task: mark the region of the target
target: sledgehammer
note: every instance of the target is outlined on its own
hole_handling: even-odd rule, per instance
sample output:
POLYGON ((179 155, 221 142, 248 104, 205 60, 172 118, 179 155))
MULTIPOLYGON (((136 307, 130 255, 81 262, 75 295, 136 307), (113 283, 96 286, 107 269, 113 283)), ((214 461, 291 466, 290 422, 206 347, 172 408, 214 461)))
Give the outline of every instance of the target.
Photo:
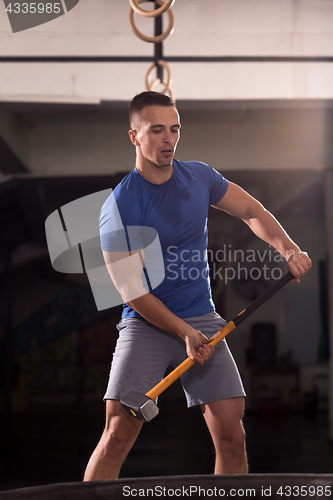
MULTIPOLYGON (((134 391, 127 393, 120 402, 125 411, 137 419, 146 422, 151 421, 159 413, 159 409, 154 400, 176 380, 190 368, 194 363, 190 357, 189 357, 148 392, 144 394, 134 391)), ((246 319, 256 310, 290 281, 294 278, 290 271, 262 294, 235 318, 227 323, 208 344, 215 345, 224 338, 242 322, 246 319)))

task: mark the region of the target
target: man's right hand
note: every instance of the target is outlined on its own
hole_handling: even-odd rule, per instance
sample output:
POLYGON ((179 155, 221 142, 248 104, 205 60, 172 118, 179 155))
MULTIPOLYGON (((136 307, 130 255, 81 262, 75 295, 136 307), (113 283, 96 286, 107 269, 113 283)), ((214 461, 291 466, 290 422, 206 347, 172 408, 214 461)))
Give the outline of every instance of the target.
POLYGON ((185 334, 184 339, 186 346, 186 351, 189 357, 197 364, 202 365, 211 357, 215 350, 215 346, 206 344, 210 340, 199 331, 191 328, 191 330, 185 334))
POLYGON ((103 255, 110 275, 114 284, 125 302, 141 316, 151 323, 161 329, 177 335, 185 341, 187 354, 196 364, 203 365, 211 356, 214 352, 214 346, 207 345, 208 339, 200 331, 196 330, 174 314, 157 298, 146 290, 142 282, 142 260, 140 257, 140 251, 135 252, 130 258, 124 257, 124 253, 110 252, 103 251, 103 255))

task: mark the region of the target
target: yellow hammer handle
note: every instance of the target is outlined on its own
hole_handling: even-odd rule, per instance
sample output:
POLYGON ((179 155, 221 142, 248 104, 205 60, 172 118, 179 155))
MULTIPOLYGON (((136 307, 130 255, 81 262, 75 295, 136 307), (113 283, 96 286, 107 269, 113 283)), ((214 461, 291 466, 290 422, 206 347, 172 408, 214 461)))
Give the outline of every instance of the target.
MULTIPOLYGON (((246 309, 239 313, 237 317, 227 323, 218 333, 215 338, 209 341, 208 344, 215 345, 233 330, 243 321, 248 317, 271 297, 291 280, 293 279, 293 275, 290 271, 268 289, 253 302, 246 309)), ((157 397, 194 364, 190 357, 188 358, 182 363, 158 384, 148 392, 145 395, 153 400, 157 397)))
MULTIPOLYGON (((146 396, 152 399, 156 398, 192 366, 196 363, 189 357, 185 360, 160 382, 148 392, 147 391, 146 396)), ((207 343, 214 346, 230 333, 230 332, 236 328, 236 327, 233 321, 230 321, 224 326, 212 340, 207 343)))

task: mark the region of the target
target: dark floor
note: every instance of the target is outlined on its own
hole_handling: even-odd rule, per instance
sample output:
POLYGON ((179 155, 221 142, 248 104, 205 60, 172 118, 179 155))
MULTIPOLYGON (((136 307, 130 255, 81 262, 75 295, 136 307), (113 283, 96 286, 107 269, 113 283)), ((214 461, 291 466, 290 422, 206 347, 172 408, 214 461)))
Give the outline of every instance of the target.
MULTIPOLYGON (((97 402, 93 404, 85 404, 80 414, 77 409, 64 405, 60 408, 49 405, 42 411, 37 409, 29 414, 15 415, 10 422, 0 416, 1 434, 1 449, 0 490, 60 482, 81 481, 86 463, 98 440, 103 429, 104 417, 104 403, 97 402)), ((213 447, 199 409, 186 410, 184 401, 177 399, 170 404, 169 398, 160 398, 160 414, 152 422, 144 424, 143 429, 121 472, 121 477, 156 476, 198 474, 210 474, 213 470, 214 456, 213 447)), ((269 414, 247 413, 244 422, 247 434, 247 447, 251 473, 333 473, 333 446, 328 439, 328 421, 326 413, 320 413, 310 416, 298 413, 283 414, 275 413, 269 414)))

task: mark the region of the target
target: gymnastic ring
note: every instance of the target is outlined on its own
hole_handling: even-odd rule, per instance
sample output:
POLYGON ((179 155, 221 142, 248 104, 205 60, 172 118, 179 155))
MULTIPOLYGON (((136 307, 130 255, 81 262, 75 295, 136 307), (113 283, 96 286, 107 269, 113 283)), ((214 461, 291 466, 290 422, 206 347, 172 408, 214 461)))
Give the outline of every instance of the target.
POLYGON ((164 89, 159 93, 164 93, 169 92, 170 96, 173 101, 175 101, 175 95, 173 89, 169 86, 170 82, 169 81, 169 85, 164 79, 163 82, 158 78, 151 83, 149 88, 146 89, 149 90, 154 90, 154 88, 158 83, 162 83, 165 85, 164 89))
POLYGON ((148 0, 129 0, 132 9, 142 16, 145 17, 155 17, 159 16, 165 12, 168 8, 172 6, 175 1, 176 0, 166 0, 165 2, 161 1, 157 1, 155 2, 162 6, 161 7, 152 11, 147 11, 139 7, 140 6, 138 5, 148 0))
MULTIPOLYGON (((163 67, 167 72, 167 80, 162 82, 165 86, 165 87, 161 93, 164 93, 167 89, 168 88, 170 83, 171 73, 170 69, 168 65, 165 61, 161 60, 160 59, 157 63, 157 64, 163 67)), ((156 81, 160 81, 160 79, 156 79, 151 83, 149 83, 149 77, 152 70, 156 67, 156 63, 152 63, 152 64, 149 68, 146 75, 146 86, 147 90, 152 90, 152 86, 154 85, 155 86, 156 85, 156 81)))
MULTIPOLYGON (((161 60, 160 59, 157 63, 157 64, 163 67, 167 72, 167 80, 162 82, 165 86, 161 93, 163 93, 168 89, 170 82, 171 73, 170 69, 168 65, 165 61, 161 60)), ((160 79, 156 79, 151 83, 149 83, 149 77, 152 70, 156 67, 156 63, 152 63, 152 64, 149 68, 146 75, 146 86, 147 90, 152 90, 152 86, 154 85, 155 86, 157 81, 160 81, 160 79)))
MULTIPOLYGON (((134 22, 134 10, 130 9, 129 16, 129 23, 131 28, 135 35, 145 42, 158 43, 162 42, 173 30, 174 26, 174 17, 171 9, 167 11, 169 22, 168 26, 165 32, 160 35, 152 37, 145 35, 139 31, 134 22)), ((162 0, 156 0, 158 4, 162 4, 162 0)), ((136 0, 140 2, 147 0, 136 0)))

